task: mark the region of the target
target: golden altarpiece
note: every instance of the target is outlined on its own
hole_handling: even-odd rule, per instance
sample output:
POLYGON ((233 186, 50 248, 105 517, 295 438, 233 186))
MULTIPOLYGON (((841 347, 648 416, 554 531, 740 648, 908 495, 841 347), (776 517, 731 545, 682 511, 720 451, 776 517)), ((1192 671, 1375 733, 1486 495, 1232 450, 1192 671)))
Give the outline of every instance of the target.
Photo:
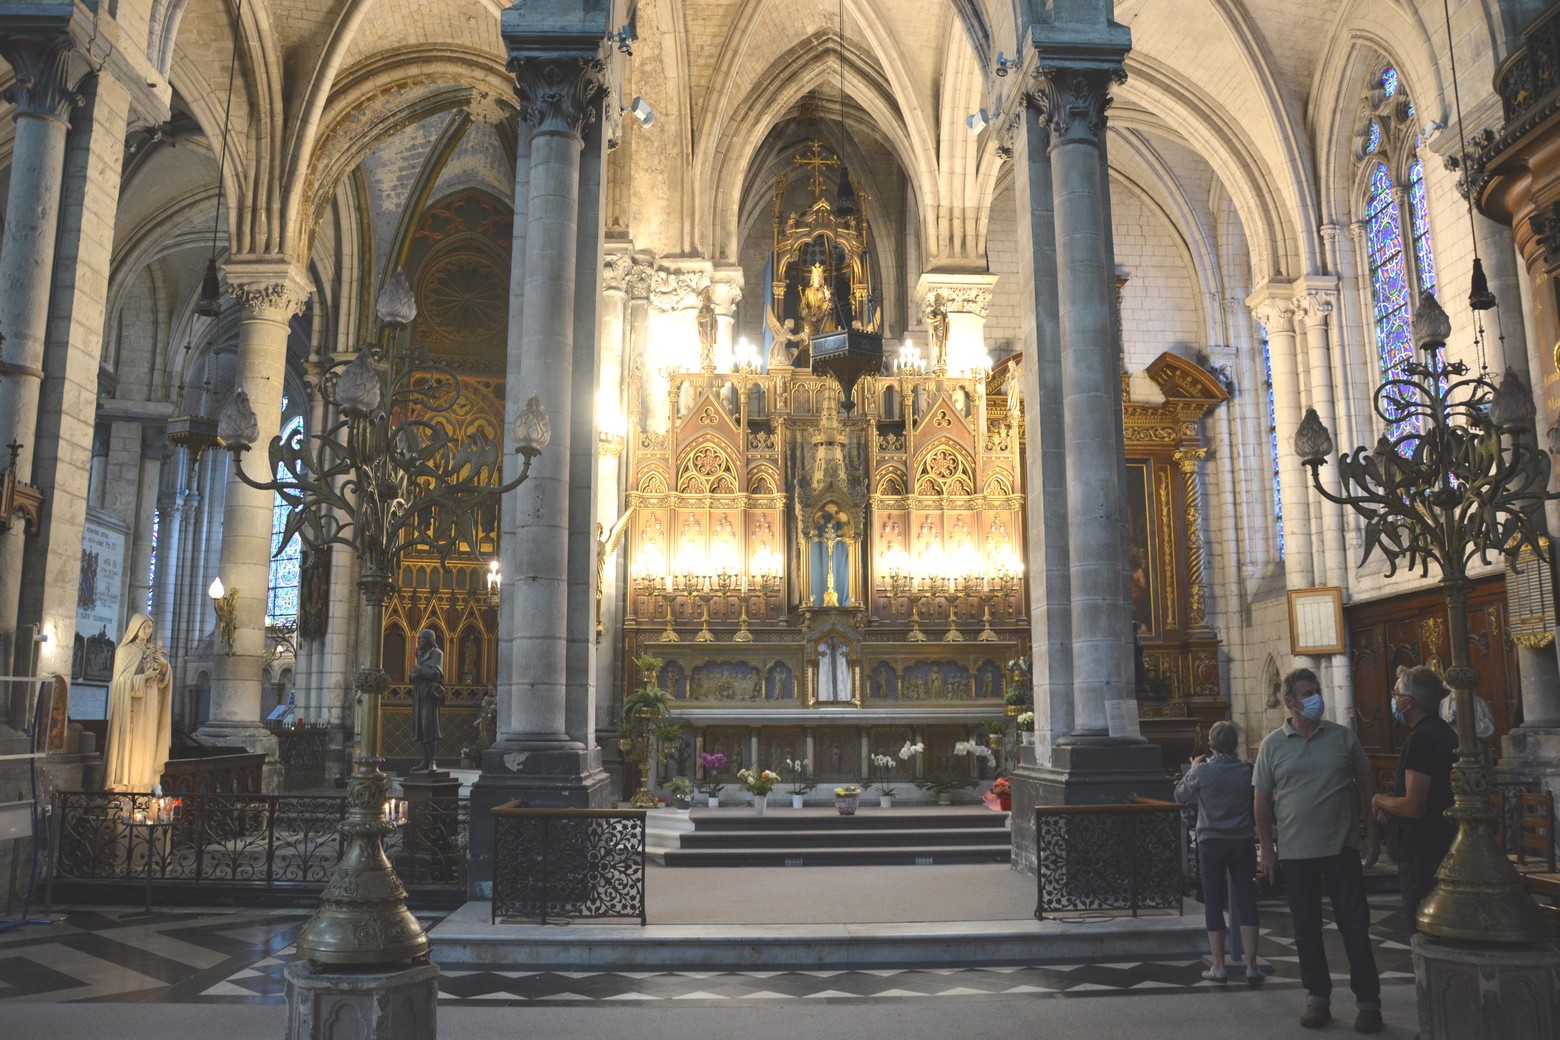
MULTIPOLYGON (((807 366, 808 340, 862 314, 870 291, 865 222, 837 216, 821 194, 807 211, 782 213, 783 182, 776 192, 767 363, 749 348, 718 359, 711 314, 702 315, 699 368, 665 371, 666 409, 631 407, 628 457, 626 652, 660 657, 659 684, 672 695, 686 750, 725 753, 728 779, 740 767, 784 769, 786 760, 807 759, 811 778, 826 782, 861 780, 872 754, 893 753, 908 739, 926 744, 914 775, 976 776, 977 760, 952 755, 956 742, 984 736, 986 724, 1002 716, 1009 661, 1030 653, 1025 568, 1024 434, 1016 363, 949 371, 948 322, 935 295, 927 304, 928 357, 909 346, 855 386, 852 409, 842 408, 839 384, 807 366)), ((1216 637, 1206 626, 1207 589, 1197 491, 1203 415, 1227 396, 1216 380, 1190 362, 1165 354, 1149 369, 1165 402, 1126 405, 1132 495, 1134 600, 1145 648, 1144 729, 1153 739, 1191 737, 1199 716, 1222 717, 1216 637)))

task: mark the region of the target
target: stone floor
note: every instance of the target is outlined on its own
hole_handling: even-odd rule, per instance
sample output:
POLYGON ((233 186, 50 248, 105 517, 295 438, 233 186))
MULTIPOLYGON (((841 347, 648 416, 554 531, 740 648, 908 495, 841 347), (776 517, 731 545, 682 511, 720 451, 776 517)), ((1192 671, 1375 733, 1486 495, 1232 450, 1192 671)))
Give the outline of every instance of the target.
MULTIPOLYGON (((771 1009, 740 1021, 790 1027, 787 1038, 863 1033, 862 1024, 900 1021, 891 1038, 947 1037, 956 1006, 970 1016, 962 1035, 1006 1035, 995 1022, 1021 1024, 1037 1013, 1061 1020, 1057 1001, 1120 1001, 1119 1006, 1068 1009, 1065 1019, 1141 1024, 1121 1035, 1174 1035, 1189 1029, 1200 1037, 1250 1037, 1261 1019, 1282 1035, 1304 1035, 1294 1023, 1304 1005, 1287 914, 1279 904, 1263 904, 1261 953, 1272 972, 1264 986, 1216 985, 1202 980, 1200 958, 1060 964, 838 971, 450 971, 440 980, 441 1032, 467 1040, 515 1033, 476 1009, 548 1009, 549 1035, 656 1037, 720 1021, 719 1009, 771 1009), (607 1009, 683 1009, 625 1020, 607 1009), (834 1009, 771 1021, 772 1009, 819 1009, 834 1009), (1212 1003, 1174 999, 1202 994, 1212 1003)), ((110 1034, 116 1040, 177 1035, 221 1035, 226 1040, 281 1034, 285 968, 307 912, 242 909, 155 909, 149 913, 97 907, 59 907, 52 926, 29 925, 0 935, 0 1016, 21 1030, 0 1035, 23 1038, 110 1034)), ((937 868, 906 868, 902 877, 864 866, 870 876, 842 879, 838 872, 778 872, 766 882, 763 872, 725 872, 725 885, 745 873, 753 920, 773 920, 807 883, 852 890, 864 920, 923 920, 940 909, 976 910, 981 897, 1004 904, 1023 897, 1027 884, 1005 867, 986 867, 989 879, 965 874, 956 886, 937 868)), ((1412 1035, 1413 979, 1406 926, 1394 897, 1373 897, 1373 931, 1392 1035, 1412 1035)), ((663 907, 680 906, 677 918, 722 893, 700 883, 701 871, 652 872, 651 892, 685 877, 691 885, 674 900, 663 889, 663 907)), ((1329 928, 1329 949, 1338 985, 1335 1003, 1346 1030, 1352 1012, 1342 951, 1329 928)), ((1187 903, 1187 915, 1202 914, 1196 903, 1187 903)))

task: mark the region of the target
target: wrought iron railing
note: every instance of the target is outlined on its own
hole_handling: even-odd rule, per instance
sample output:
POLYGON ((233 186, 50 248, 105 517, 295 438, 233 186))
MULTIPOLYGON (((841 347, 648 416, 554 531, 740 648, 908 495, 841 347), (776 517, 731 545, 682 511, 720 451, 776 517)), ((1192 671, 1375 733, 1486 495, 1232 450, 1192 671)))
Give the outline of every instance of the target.
POLYGON ((1041 918, 1063 911, 1128 910, 1135 916, 1143 909, 1170 909, 1183 913, 1186 852, 1183 844, 1185 831, 1179 804, 1151 803, 1111 805, 1036 806, 1035 821, 1038 895, 1035 916, 1041 918))
MULTIPOLYGON (((181 795, 175 820, 155 827, 133 821, 154 816, 151 796, 108 792, 64 792, 56 796, 52 885, 66 899, 114 898, 146 885, 161 895, 200 886, 203 895, 271 894, 273 902, 311 903, 320 894, 340 855, 340 826, 346 810, 345 797, 270 795, 181 795)), ((409 802, 408 820, 384 841, 386 852, 411 895, 442 903, 465 895, 469 813, 467 801, 455 799, 435 799, 409 802)))
POLYGON ((645 810, 532 809, 511 803, 494 808, 494 866, 492 919, 518 918, 540 921, 570 919, 638 918, 641 925, 647 924, 645 896, 645 810))

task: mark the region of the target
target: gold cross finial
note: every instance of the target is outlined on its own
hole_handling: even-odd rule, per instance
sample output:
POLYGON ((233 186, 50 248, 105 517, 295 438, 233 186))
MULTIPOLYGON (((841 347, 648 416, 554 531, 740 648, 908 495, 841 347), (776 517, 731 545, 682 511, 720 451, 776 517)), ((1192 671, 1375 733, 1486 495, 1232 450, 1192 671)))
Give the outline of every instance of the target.
POLYGON ((810 187, 816 199, 823 197, 824 192, 823 169, 839 166, 839 159, 825 153, 820 141, 815 139, 810 142, 810 150, 806 153, 793 157, 793 164, 809 168, 810 187))

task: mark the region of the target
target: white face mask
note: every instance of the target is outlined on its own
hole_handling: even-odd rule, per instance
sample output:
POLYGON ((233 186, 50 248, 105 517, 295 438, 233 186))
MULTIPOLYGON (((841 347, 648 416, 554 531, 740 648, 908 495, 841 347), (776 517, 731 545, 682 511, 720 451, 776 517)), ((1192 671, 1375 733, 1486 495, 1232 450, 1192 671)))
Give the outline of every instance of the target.
POLYGON ((1324 714, 1325 704, 1323 696, 1319 692, 1301 699, 1300 714, 1306 719, 1312 721, 1320 720, 1324 714))

